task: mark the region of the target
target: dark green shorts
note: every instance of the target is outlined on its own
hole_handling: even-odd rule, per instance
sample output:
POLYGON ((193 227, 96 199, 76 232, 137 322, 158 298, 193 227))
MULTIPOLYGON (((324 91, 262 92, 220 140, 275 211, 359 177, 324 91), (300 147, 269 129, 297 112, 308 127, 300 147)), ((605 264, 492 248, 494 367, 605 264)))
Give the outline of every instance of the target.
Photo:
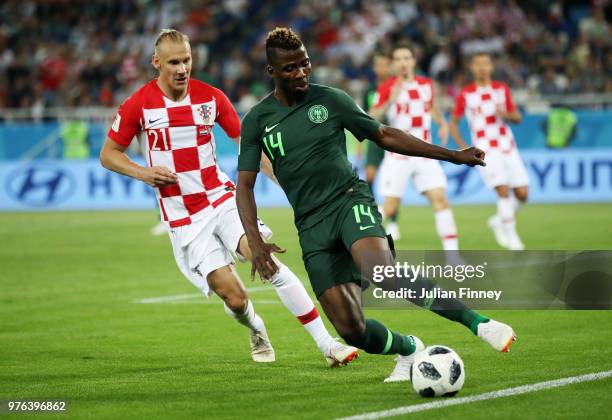
POLYGON ((362 180, 338 199, 344 202, 320 222, 299 232, 300 243, 303 255, 303 259, 313 290, 318 298, 325 290, 336 285, 351 282, 361 283, 361 276, 353 261, 349 251, 353 243, 359 239, 366 237, 387 237, 382 224, 382 218, 367 185, 362 180))
POLYGON ((385 150, 373 142, 368 140, 367 143, 367 149, 366 153, 365 166, 374 166, 379 167, 384 157, 385 150))

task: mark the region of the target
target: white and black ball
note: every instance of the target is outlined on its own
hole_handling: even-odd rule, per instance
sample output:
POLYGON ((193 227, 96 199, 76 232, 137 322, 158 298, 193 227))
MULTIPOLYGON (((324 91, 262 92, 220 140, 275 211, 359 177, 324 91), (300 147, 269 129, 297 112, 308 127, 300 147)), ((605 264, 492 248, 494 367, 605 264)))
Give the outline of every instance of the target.
POLYGON ((453 396, 462 388, 465 380, 465 372, 464 363, 456 352, 448 347, 440 345, 434 345, 426 348, 415 355, 414 363, 411 368, 411 379, 414 390, 420 395, 424 397, 447 396, 453 396))

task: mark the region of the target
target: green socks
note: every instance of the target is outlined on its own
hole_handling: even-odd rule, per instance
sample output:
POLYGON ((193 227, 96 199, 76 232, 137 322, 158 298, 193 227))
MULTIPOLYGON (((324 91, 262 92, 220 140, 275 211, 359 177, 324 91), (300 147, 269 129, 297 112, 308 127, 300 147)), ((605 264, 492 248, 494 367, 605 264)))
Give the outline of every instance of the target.
POLYGON ((416 349, 416 345, 413 338, 409 336, 405 336, 388 330, 384 325, 377 321, 369 318, 366 322, 365 339, 362 349, 368 353, 375 354, 398 354, 406 356, 412 354, 416 349))
POLYGON ((435 307, 431 306, 430 310, 439 315, 447 319, 460 323, 471 330, 476 336, 477 334, 478 325, 483 322, 489 322, 488 318, 481 315, 474 311, 455 299, 440 299, 435 302, 435 307))
POLYGON ((476 312, 472 310, 468 309, 462 313, 460 322, 464 325, 468 327, 477 336, 477 330, 480 323, 488 322, 490 319, 481 315, 476 312))
MULTIPOLYGON (((405 356, 409 355, 415 352, 416 348, 416 344, 414 340, 411 336, 406 336, 389 330, 381 323, 373 319, 367 319, 366 324, 365 335, 363 343, 359 343, 358 347, 371 354, 397 354, 405 356)), ((435 312, 448 319, 459 322, 469 328, 476 336, 479 323, 489 322, 489 319, 470 309, 464 310, 453 310, 449 312, 442 310, 436 310, 435 312)))
MULTIPOLYGON (((490 320, 471 309, 458 299, 450 298, 436 298, 432 299, 408 299, 413 303, 421 307, 429 310, 449 320, 458 322, 470 329, 475 334, 477 334, 477 328, 480 323, 489 321, 490 320)), ((429 280, 421 277, 415 280, 414 284, 414 288, 420 292, 421 289, 430 290, 436 285, 429 280)))

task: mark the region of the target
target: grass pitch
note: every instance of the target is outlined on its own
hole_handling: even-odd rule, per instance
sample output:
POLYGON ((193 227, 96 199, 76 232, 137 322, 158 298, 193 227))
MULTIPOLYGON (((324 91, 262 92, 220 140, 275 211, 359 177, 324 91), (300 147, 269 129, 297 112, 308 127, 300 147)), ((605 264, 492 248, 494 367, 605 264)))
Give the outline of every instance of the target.
MULTIPOLYGON (((154 212, 41 213, 37 214, 0 214, 0 399, 69 400, 69 418, 333 418, 427 402, 413 393, 409 383, 385 384, 381 382, 394 366, 393 358, 365 354, 346 368, 330 370, 301 326, 282 306, 271 287, 251 293, 255 306, 266 322, 277 356, 277 363, 262 365, 250 362, 247 332, 225 315, 219 298, 202 299, 176 268, 167 237, 150 237, 148 230, 155 222, 154 212), (172 302, 136 303, 146 298, 180 295, 188 295, 172 302)), ((417 334, 428 344, 442 343, 455 349, 463 357, 468 377, 459 397, 553 379, 612 369, 612 311, 490 311, 486 313, 512 325, 520 336, 509 354, 498 354, 462 327, 422 310, 408 311, 367 311, 367 315, 381 320, 395 330, 417 334)), ((413 417, 460 418, 610 418, 612 378, 533 393, 416 413, 413 417)), ((528 249, 612 249, 612 205, 528 205, 519 214, 519 232, 528 249)), ((428 208, 403 208, 400 217, 403 238, 397 243, 397 249, 439 249, 432 213, 428 208)), ((463 249, 498 249, 485 223, 494 206, 468 206, 454 208, 463 249)), ((275 242, 288 250, 281 258, 307 283, 291 213, 288 209, 265 209, 259 213, 275 232, 275 242)), ((248 288, 262 285, 248 281, 249 267, 241 264, 239 271, 248 288)))

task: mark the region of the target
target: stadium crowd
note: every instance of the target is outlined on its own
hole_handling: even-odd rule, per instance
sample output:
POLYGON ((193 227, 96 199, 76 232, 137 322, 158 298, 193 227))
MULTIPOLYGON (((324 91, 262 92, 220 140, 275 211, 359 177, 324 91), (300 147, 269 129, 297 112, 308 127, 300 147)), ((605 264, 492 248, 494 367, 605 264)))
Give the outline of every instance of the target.
POLYGON ((140 0, 5 0, 0 5, 0 108, 42 108, 52 106, 115 106, 144 81, 155 76, 150 63, 153 40, 161 27, 175 27, 191 37, 194 58, 193 76, 223 89, 241 112, 248 110, 272 87, 265 72, 263 45, 266 33, 278 25, 288 25, 302 35, 314 64, 314 81, 347 89, 356 97, 372 81, 371 56, 374 51, 385 50, 398 40, 412 40, 417 48, 420 70, 438 81, 446 94, 452 97, 467 80, 466 57, 476 51, 490 51, 496 58, 498 78, 506 81, 514 89, 537 95, 596 92, 612 93, 612 47, 610 23, 611 13, 606 1, 482 0, 383 1, 339 0, 236 0, 214 1, 140 0))

